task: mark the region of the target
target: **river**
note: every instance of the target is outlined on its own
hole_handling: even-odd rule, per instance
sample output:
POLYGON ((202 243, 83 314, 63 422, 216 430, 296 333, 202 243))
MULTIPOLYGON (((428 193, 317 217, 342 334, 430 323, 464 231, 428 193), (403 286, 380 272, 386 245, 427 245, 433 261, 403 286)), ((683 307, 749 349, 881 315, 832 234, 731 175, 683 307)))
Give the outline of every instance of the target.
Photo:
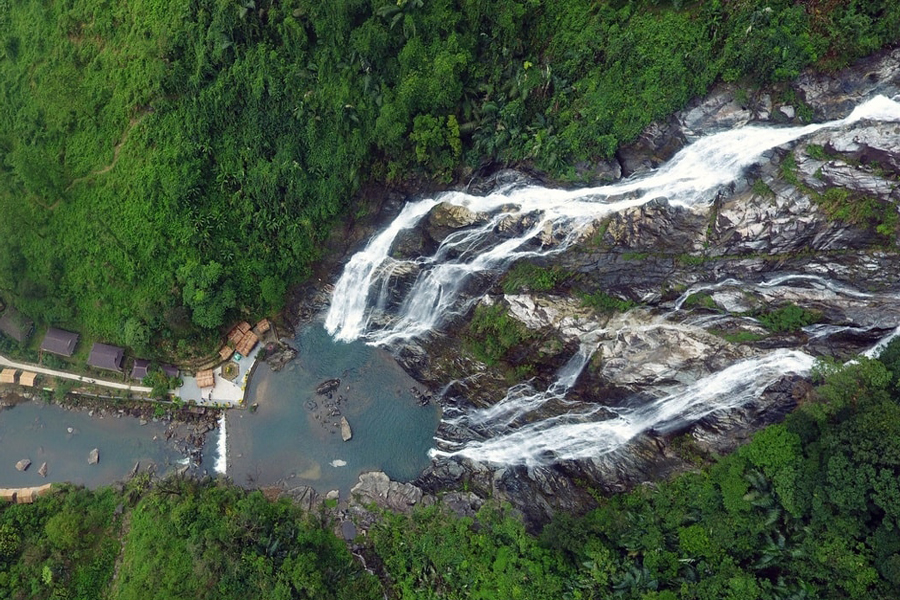
POLYGON ((69 482, 93 488, 125 479, 138 462, 142 471, 153 465, 157 474, 163 474, 180 465, 186 464, 186 459, 165 440, 165 424, 151 421, 142 426, 137 418, 117 414, 114 409, 102 416, 91 416, 84 410, 68 410, 57 405, 33 400, 13 405, 0 411, 0 485, 7 487, 21 487, 39 485, 50 482, 69 482), (33 462, 26 472, 16 471, 15 464, 22 459, 28 459, 33 462), (88 464, 88 455, 95 448, 99 450, 99 463, 88 464), (43 477, 37 472, 43 462, 47 462, 47 477, 43 477))

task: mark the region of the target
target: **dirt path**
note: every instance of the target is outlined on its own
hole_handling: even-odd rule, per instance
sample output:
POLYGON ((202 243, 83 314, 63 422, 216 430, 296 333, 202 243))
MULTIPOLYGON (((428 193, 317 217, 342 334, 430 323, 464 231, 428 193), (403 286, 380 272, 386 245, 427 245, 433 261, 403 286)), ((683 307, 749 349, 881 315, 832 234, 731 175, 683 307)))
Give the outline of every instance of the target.
MULTIPOLYGON (((118 162, 123 145, 127 142, 130 132, 141 122, 148 113, 143 111, 141 114, 132 118, 129 122, 129 124, 121 138, 114 146, 114 156, 111 163, 99 169, 93 171, 87 175, 79 178, 74 179, 66 189, 68 191, 77 184, 97 176, 105 174, 112 170, 118 162)), ((58 206, 58 202, 49 208, 51 210, 58 206)))

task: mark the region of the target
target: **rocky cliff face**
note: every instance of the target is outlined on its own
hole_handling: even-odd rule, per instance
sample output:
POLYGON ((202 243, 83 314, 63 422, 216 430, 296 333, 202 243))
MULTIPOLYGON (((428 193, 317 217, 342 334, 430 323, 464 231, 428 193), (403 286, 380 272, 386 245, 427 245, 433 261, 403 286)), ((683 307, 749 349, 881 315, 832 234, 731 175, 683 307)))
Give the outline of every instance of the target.
MULTIPOLYGON (((503 426, 508 432, 571 410, 589 411, 596 418, 642 407, 670 389, 681 389, 739 362, 764 356, 776 349, 798 349, 813 356, 847 358, 869 347, 900 324, 898 239, 900 196, 900 124, 862 120, 842 129, 824 129, 772 150, 719 191, 709 208, 688 210, 664 197, 600 218, 581 228, 578 243, 556 252, 571 231, 548 225, 534 240, 533 266, 553 273, 552 285, 522 285, 512 293, 498 271, 470 275, 461 293, 464 309, 432 337, 393 345, 398 359, 411 374, 441 396, 445 417, 437 435, 440 447, 447 451, 497 433, 475 421, 451 417, 478 409, 486 411, 510 393, 510 384, 529 378, 528 390, 546 390, 587 345, 593 353, 561 402, 511 418, 503 426), (489 366, 476 359, 465 343, 475 304, 497 305, 525 331, 508 344, 500 364, 489 366)), ((535 523, 557 510, 579 511, 592 505, 597 492, 612 493, 693 467, 706 456, 731 450, 758 429, 778 419, 809 396, 810 384, 800 376, 777 377, 749 403, 705 414, 689 426, 671 422, 639 433, 621 450, 577 459, 556 458, 537 465, 504 466, 474 457, 439 458, 414 484, 427 499, 453 489, 509 501, 535 523)), ((636 143, 621 150, 613 161, 576 167, 583 176, 605 182, 655 169, 699 136, 739 126, 759 124, 792 126, 844 117, 863 100, 877 94, 900 95, 900 49, 833 75, 805 74, 790 87, 748 93, 728 84, 665 121, 650 126, 636 143)), ((435 206, 425 218, 396 236, 389 255, 398 260, 381 292, 384 302, 372 319, 388 321, 422 273, 416 257, 432 254, 449 237, 490 222, 490 216, 446 201, 435 206)), ((466 187, 468 192, 481 195, 535 181, 533 177, 505 170, 466 187)), ((520 213, 498 221, 491 234, 500 240, 518 236, 541 221, 538 214, 520 213)), ((419 498, 420 492, 404 486, 406 496, 419 498)))
MULTIPOLYGON (((660 386, 688 384, 738 361, 775 348, 800 348, 816 356, 846 358, 865 349, 900 324, 900 303, 896 303, 900 268, 897 249, 900 196, 900 124, 863 121, 843 130, 822 130, 798 142, 777 148, 724 189, 707 212, 672 206, 665 197, 594 222, 576 244, 563 253, 535 260, 535 265, 565 274, 550 291, 505 294, 495 278, 472 281, 472 302, 484 294, 535 335, 510 351, 506 367, 529 365, 537 388, 547 385, 555 371, 576 353, 585 332, 598 331, 595 353, 567 397, 574 402, 602 404, 629 398, 634 402, 660 386), (633 304, 625 313, 608 313, 587 307, 578 294, 599 292, 633 304), (784 306, 799 309, 800 323, 778 324, 784 306)), ((427 493, 461 488, 510 501, 536 522, 558 509, 577 510, 590 506, 595 489, 609 494, 692 466, 699 457, 729 450, 806 398, 810 385, 800 377, 786 376, 770 386, 757 400, 733 410, 711 413, 689 428, 641 433, 623 452, 541 466, 498 467, 466 458, 440 459, 415 483, 427 493)), ((893 51, 834 75, 805 74, 791 89, 767 90, 749 97, 734 86, 725 86, 663 123, 655 124, 612 162, 578 167, 600 179, 618 178, 657 167, 698 135, 755 122, 791 124, 845 117, 864 97, 900 94, 900 51, 893 51)), ((445 408, 451 413, 473 406, 488 406, 505 395, 510 371, 481 364, 465 351, 459 333, 464 331, 471 312, 446 329, 452 333, 401 346, 397 353, 408 370, 435 390, 444 389, 445 408)), ((391 253, 411 257, 485 218, 462 207, 440 203, 419 226, 400 235, 391 253)), ((484 432, 444 422, 437 437, 447 444, 484 437, 484 432)), ((510 171, 469 188, 484 192, 525 177, 510 171)), ((532 226, 526 214, 495 228, 497 237, 532 226)), ((540 237, 543 245, 553 245, 555 232, 549 230, 540 237)), ((398 289, 414 278, 413 273, 398 276, 398 289)))

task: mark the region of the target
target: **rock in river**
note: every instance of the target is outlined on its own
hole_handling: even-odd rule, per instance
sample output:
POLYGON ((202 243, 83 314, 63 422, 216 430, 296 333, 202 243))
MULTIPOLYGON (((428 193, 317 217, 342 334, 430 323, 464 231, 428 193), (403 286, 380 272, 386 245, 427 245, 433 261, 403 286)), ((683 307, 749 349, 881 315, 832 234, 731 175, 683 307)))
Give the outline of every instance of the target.
POLYGON ((16 469, 23 472, 27 470, 31 464, 30 460, 26 458, 19 461, 15 464, 16 469))
POLYGON ((88 464, 97 464, 99 461, 99 448, 95 448, 90 451, 88 459, 88 464))
POLYGON ((352 432, 349 424, 346 417, 342 416, 340 421, 341 433, 343 441, 349 441, 352 437, 352 432))
POLYGON ((316 389, 316 394, 324 395, 328 393, 333 391, 339 387, 340 383, 340 379, 328 379, 320 384, 316 389))
POLYGON ((38 471, 38 474, 43 477, 47 477, 48 469, 47 462, 43 462, 41 466, 38 471))

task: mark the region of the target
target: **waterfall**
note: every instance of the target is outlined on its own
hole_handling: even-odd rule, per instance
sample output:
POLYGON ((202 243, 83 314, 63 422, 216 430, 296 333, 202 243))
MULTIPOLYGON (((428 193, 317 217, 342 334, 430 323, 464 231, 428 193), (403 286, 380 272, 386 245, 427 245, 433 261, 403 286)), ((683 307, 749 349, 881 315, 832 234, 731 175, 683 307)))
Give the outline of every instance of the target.
POLYGON ((703 137, 681 150, 669 162, 654 172, 605 186, 575 190, 550 189, 537 186, 515 186, 481 197, 454 191, 406 205, 398 217, 348 262, 335 288, 325 322, 326 330, 341 342, 363 339, 372 344, 385 345, 422 336, 440 327, 448 318, 468 308, 459 301, 467 279, 476 273, 501 272, 517 259, 557 254, 578 241, 588 226, 608 215, 665 196, 670 204, 690 208, 708 207, 720 189, 737 179, 745 168, 757 162, 765 152, 823 129, 848 125, 862 119, 900 120, 900 103, 878 95, 857 107, 848 117, 840 120, 800 127, 774 127, 748 126, 703 137), (446 237, 433 254, 407 261, 390 257, 391 248, 401 231, 415 227, 439 203, 453 204, 484 216, 485 221, 446 237), (397 313, 386 323, 371 317, 385 309, 387 288, 392 275, 405 267, 420 272, 397 313), (531 216, 533 223, 520 234, 507 239, 490 235, 506 222, 531 216))
MULTIPOLYGON (((349 261, 337 283, 325 323, 328 332, 343 342, 361 339, 373 345, 389 345, 427 335, 472 305, 463 292, 469 279, 478 273, 497 277, 516 260, 558 254, 579 241, 604 217, 664 196, 671 205, 701 210, 709 206, 721 189, 739 178, 744 169, 759 161, 765 152, 823 129, 841 127, 863 119, 900 121, 900 103, 880 95, 860 105, 845 119, 799 127, 748 126, 699 138, 658 170, 612 184, 577 190, 550 189, 531 185, 512 185, 482 197, 455 191, 407 204, 398 217, 349 261), (403 260, 390 255, 400 233, 417 226, 441 203, 458 206, 474 215, 470 226, 453 231, 428 255, 403 260), (392 276, 414 273, 416 279, 397 302, 388 305, 392 276)), ((640 434, 650 430, 665 432, 678 429, 716 411, 737 408, 757 398, 784 375, 808 373, 815 359, 803 351, 779 349, 740 359, 687 385, 671 385, 638 406, 603 406, 570 401, 565 397, 596 350, 599 337, 610 332, 599 329, 580 335, 580 347, 545 391, 537 390, 529 380, 511 387, 503 399, 489 408, 447 411, 443 420, 450 430, 470 431, 475 440, 462 442, 438 439, 432 457, 463 457, 492 464, 535 466, 565 460, 599 457, 619 450, 640 434)), ((728 312, 742 312, 743 292, 750 291, 763 298, 842 298, 862 306, 874 296, 815 275, 786 273, 752 284, 733 279, 691 287, 676 302, 674 312, 643 328, 675 328, 688 332, 702 332, 722 317, 701 315, 678 323, 664 321, 679 314, 689 295, 708 291, 728 312)), ((842 329, 809 328, 809 336, 819 339, 842 329)), ((878 302, 893 302, 897 298, 884 296, 878 302)))
POLYGON ((432 457, 459 456, 494 464, 535 466, 564 460, 597 457, 617 451, 638 435, 651 429, 665 432, 695 421, 715 411, 738 407, 758 397, 770 385, 786 374, 806 374, 813 365, 815 359, 800 351, 778 350, 762 357, 744 360, 681 389, 634 409, 616 408, 612 409, 596 405, 584 411, 574 411, 525 425, 507 433, 494 436, 484 441, 474 441, 457 450, 432 450, 432 457), (598 415, 611 410, 616 414, 608 418, 595 419, 598 415))
POLYGON ((217 455, 214 467, 216 473, 224 475, 227 473, 227 441, 226 418, 226 414, 224 410, 220 416, 218 423, 219 435, 217 445, 217 455))

